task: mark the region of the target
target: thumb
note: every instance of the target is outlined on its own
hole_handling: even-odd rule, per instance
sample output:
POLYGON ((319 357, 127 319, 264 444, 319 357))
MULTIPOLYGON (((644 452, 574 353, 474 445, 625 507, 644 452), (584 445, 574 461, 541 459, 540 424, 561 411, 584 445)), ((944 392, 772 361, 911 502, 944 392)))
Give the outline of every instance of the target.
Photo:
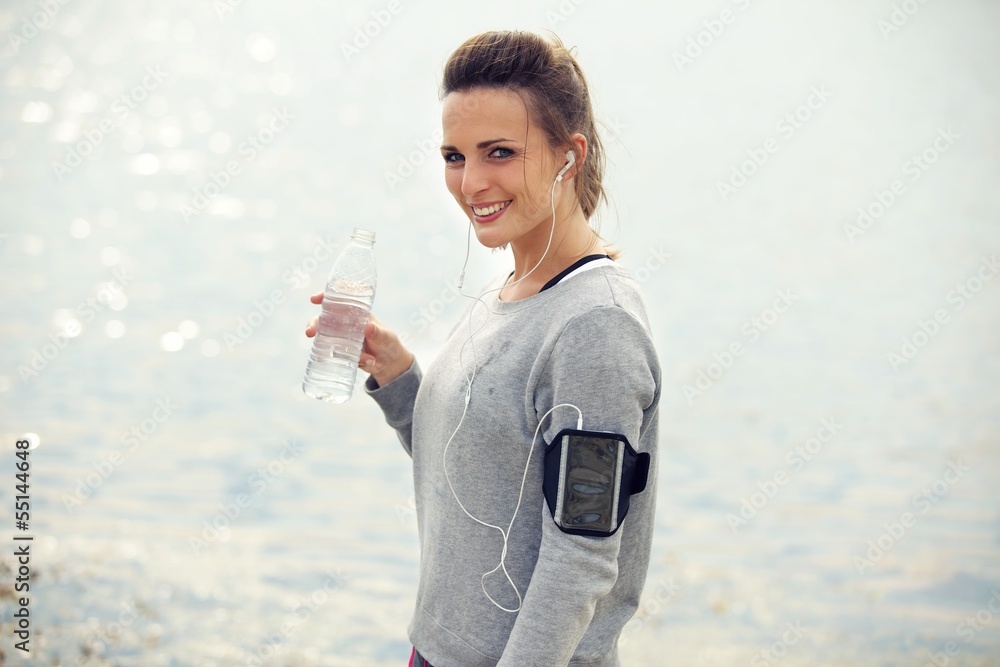
POLYGON ((383 346, 390 343, 392 339, 392 331, 381 322, 374 314, 370 314, 364 329, 366 339, 376 346, 383 346))

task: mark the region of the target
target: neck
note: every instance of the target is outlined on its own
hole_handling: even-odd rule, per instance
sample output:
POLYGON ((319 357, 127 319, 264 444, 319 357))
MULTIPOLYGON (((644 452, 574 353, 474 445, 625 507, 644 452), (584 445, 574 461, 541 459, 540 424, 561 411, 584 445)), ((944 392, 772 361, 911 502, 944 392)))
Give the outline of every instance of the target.
POLYGON ((540 224, 533 232, 511 243, 515 266, 514 274, 508 282, 512 283, 528 276, 523 282, 513 286, 514 294, 523 295, 534 294, 549 280, 577 260, 589 254, 602 251, 599 237, 590 227, 579 206, 575 206, 572 212, 564 218, 558 218, 551 242, 546 253, 551 227, 551 218, 545 223, 540 224))

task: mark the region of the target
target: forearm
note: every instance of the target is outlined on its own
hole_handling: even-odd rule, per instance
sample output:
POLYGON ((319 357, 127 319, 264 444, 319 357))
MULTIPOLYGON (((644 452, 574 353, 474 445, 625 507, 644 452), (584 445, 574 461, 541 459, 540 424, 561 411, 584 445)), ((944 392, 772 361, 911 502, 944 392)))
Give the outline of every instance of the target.
POLYGON ((422 372, 416 360, 411 356, 412 360, 409 367, 384 385, 371 376, 366 381, 364 387, 365 392, 374 399, 382 410, 387 424, 396 431, 400 441, 406 451, 412 455, 412 430, 413 408, 417 392, 422 379, 422 372))
MULTIPOLYGON (((634 317, 617 308, 602 308, 580 315, 567 325, 547 361, 534 394, 536 415, 542 415, 554 405, 571 404, 582 411, 584 429, 623 435, 638 452, 651 453, 656 441, 642 438, 651 426, 658 394, 659 366, 648 334, 634 317)), ((627 557, 628 569, 619 574, 619 555, 625 534, 634 547, 635 537, 647 530, 652 517, 650 504, 648 512, 630 512, 614 535, 598 537, 565 533, 556 524, 546 502, 541 508, 542 535, 538 557, 522 606, 499 665, 505 667, 536 665, 543 667, 566 666, 573 657, 594 620, 597 604, 613 590, 621 575, 631 582, 645 577, 644 567, 627 557)), ((560 430, 572 424, 564 415, 553 417, 543 428, 545 442, 552 443, 560 430)), ((594 628, 596 634, 616 632, 615 627, 594 628)), ((597 655, 576 656, 581 659, 600 659, 597 655)), ((624 609, 629 604, 623 600, 617 601, 624 609)), ((602 623, 611 622, 602 614, 602 623)))
POLYGON ((525 667, 531 665, 550 667, 567 665, 592 621, 596 605, 613 588, 618 576, 617 557, 621 542, 621 531, 610 537, 596 538, 562 533, 554 523, 547 507, 542 504, 543 545, 520 611, 498 667, 525 667))

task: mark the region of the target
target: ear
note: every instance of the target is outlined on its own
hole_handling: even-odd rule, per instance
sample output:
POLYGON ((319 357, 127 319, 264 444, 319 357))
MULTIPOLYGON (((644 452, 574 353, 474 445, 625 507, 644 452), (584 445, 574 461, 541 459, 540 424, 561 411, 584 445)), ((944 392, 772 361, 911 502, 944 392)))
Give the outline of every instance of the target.
POLYGON ((563 180, 568 180, 575 177, 580 171, 585 163, 587 155, 588 143, 587 139, 582 133, 575 133, 571 138, 571 143, 566 148, 566 150, 572 150, 577 158, 574 163, 564 176, 563 180))

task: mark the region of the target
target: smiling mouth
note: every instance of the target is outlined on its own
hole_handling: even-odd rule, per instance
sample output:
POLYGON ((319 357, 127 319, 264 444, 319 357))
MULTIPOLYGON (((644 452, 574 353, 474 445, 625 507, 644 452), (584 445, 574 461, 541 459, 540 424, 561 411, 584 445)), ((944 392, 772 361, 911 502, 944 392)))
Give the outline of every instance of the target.
POLYGON ((510 204, 512 200, 507 200, 509 201, 496 203, 485 207, 478 207, 474 205, 471 206, 472 210, 477 217, 485 217, 493 215, 505 209, 510 204))

